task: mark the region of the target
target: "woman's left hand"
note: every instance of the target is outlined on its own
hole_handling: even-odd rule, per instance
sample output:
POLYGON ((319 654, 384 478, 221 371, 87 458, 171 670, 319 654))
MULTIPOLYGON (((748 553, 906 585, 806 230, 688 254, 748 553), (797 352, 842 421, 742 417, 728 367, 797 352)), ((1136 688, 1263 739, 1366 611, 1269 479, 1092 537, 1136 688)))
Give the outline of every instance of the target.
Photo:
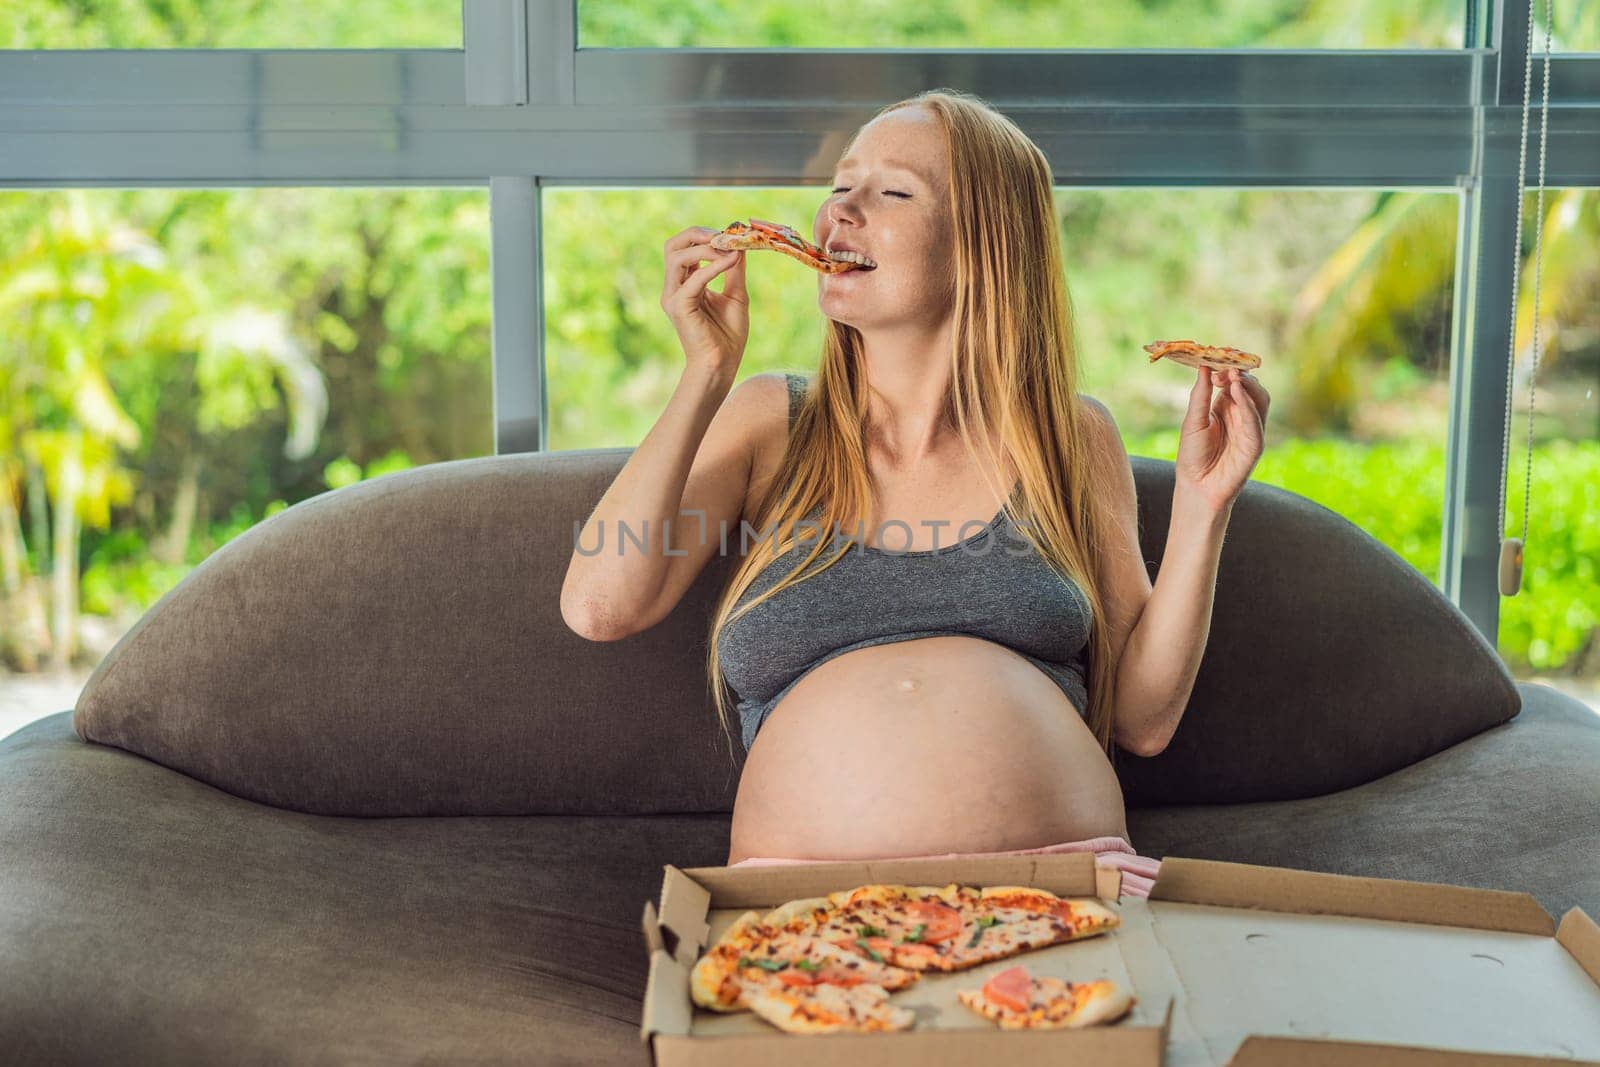
POLYGON ((1220 512, 1230 508, 1263 452, 1265 424, 1271 397, 1265 388, 1246 372, 1235 369, 1215 372, 1204 365, 1197 370, 1197 380, 1191 392, 1189 405, 1182 425, 1175 467, 1176 492, 1199 499, 1220 512), (1212 403, 1213 385, 1221 386, 1222 391, 1212 403))

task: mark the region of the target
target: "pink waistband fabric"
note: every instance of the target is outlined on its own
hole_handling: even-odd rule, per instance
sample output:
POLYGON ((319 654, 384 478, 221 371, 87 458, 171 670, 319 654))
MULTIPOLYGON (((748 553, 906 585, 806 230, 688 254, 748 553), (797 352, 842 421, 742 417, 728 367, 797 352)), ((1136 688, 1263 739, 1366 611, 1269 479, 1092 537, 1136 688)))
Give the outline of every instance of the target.
MULTIPOLYGON (((956 859, 982 857, 1039 855, 1080 852, 1093 852, 1098 866, 1115 868, 1122 871, 1122 895, 1146 899, 1159 873, 1160 861, 1137 854, 1127 840, 1119 836, 1106 836, 1025 849, 992 852, 956 853, 903 857, 885 857, 881 859, 956 859)), ((859 860, 832 860, 750 857, 735 863, 732 867, 851 862, 863 862, 859 860)))

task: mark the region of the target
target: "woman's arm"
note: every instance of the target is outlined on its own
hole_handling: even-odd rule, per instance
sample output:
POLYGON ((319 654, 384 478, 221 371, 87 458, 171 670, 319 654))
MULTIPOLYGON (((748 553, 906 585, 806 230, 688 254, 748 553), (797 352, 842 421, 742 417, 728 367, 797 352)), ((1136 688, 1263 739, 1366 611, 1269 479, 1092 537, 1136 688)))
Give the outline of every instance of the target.
POLYGON ((1253 376, 1236 368, 1218 372, 1201 365, 1190 394, 1175 462, 1175 489, 1166 550, 1150 600, 1129 638, 1118 671, 1115 720, 1117 736, 1132 739, 1124 747, 1143 756, 1156 755, 1167 747, 1187 705, 1208 638, 1221 546, 1233 505, 1263 452, 1270 394, 1253 376))
POLYGON ((1155 756, 1168 745, 1188 702, 1208 638, 1221 546, 1231 511, 1231 501, 1220 509, 1180 491, 1175 492, 1166 547, 1149 602, 1130 633, 1121 658, 1116 679, 1115 736, 1122 747, 1140 756, 1155 756))

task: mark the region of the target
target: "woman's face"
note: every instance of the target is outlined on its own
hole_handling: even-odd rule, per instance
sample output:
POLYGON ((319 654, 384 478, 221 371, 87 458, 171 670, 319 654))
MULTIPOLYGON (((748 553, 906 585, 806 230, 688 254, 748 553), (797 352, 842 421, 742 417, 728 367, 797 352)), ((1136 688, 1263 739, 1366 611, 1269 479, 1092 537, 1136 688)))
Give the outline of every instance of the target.
POLYGON ((921 108, 907 108, 878 117, 864 127, 835 169, 831 192, 819 208, 813 223, 813 242, 825 248, 839 243, 862 251, 879 265, 872 271, 853 270, 819 277, 819 306, 826 316, 866 332, 887 327, 922 326, 932 331, 950 313, 953 296, 951 225, 946 206, 949 169, 942 133, 934 116, 921 108))

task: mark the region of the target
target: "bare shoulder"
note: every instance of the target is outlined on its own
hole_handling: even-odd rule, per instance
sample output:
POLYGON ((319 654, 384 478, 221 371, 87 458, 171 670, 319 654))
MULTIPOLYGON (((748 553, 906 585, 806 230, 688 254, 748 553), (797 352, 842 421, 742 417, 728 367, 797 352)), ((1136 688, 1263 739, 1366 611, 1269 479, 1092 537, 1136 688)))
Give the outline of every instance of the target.
POLYGON ((1128 508, 1135 493, 1130 459, 1123 441, 1121 430, 1109 408, 1096 398, 1080 393, 1084 409, 1088 416, 1086 437, 1090 453, 1085 460, 1100 469, 1111 480, 1119 505, 1128 508))
POLYGON ((1114 420, 1108 407, 1098 399, 1085 393, 1078 393, 1079 398, 1090 412, 1098 418, 1102 429, 1109 425, 1114 425, 1114 420))
POLYGON ((765 417, 776 417, 786 421, 788 406, 788 373, 780 371, 769 371, 753 374, 740 384, 759 409, 759 414, 765 417))
MULTIPOLYGON (((1085 411, 1090 416, 1089 421, 1090 435, 1099 442, 1114 451, 1121 446, 1121 437, 1120 430, 1111 411, 1103 402, 1087 394, 1079 393, 1085 411)), ((1105 450, 1097 449, 1097 454, 1103 455, 1105 450)))
POLYGON ((753 430, 752 441, 756 449, 753 459, 760 461, 764 447, 776 441, 780 448, 788 433, 789 387, 786 373, 781 371, 769 371, 755 374, 741 383, 742 403, 747 406, 742 415, 749 420, 753 430))

